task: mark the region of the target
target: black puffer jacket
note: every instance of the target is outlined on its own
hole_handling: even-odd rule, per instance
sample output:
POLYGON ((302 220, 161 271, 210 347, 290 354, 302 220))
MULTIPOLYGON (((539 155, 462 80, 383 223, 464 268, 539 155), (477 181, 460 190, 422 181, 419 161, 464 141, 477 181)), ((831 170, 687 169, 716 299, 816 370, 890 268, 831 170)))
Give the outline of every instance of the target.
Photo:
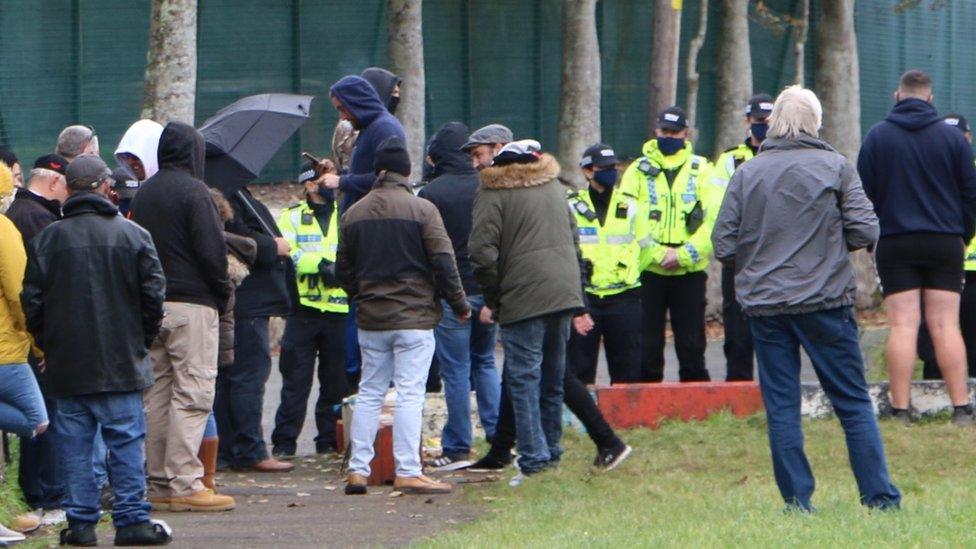
POLYGON ((47 365, 46 390, 54 397, 141 390, 153 384, 152 368, 146 349, 158 333, 165 291, 165 277, 149 232, 118 215, 118 210, 104 197, 90 192, 72 195, 63 205, 64 219, 45 228, 29 245, 30 252, 22 298, 28 329, 44 352, 47 365))
POLYGON ((205 145, 202 135, 192 127, 178 122, 170 122, 163 130, 158 147, 159 171, 142 185, 131 205, 132 219, 151 233, 167 278, 166 301, 190 303, 211 307, 223 312, 233 289, 227 273, 227 249, 223 235, 223 226, 208 188, 202 181, 205 145))

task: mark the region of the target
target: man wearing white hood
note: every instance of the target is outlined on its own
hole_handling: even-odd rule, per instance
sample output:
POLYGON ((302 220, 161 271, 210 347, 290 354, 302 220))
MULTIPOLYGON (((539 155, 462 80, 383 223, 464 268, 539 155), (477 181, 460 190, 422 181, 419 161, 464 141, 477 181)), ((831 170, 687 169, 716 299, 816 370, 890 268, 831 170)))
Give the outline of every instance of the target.
POLYGON ((119 165, 128 168, 137 180, 141 182, 155 175, 158 170, 157 148, 163 129, 162 125, 152 120, 142 119, 131 125, 123 136, 115 152, 115 156, 119 165))

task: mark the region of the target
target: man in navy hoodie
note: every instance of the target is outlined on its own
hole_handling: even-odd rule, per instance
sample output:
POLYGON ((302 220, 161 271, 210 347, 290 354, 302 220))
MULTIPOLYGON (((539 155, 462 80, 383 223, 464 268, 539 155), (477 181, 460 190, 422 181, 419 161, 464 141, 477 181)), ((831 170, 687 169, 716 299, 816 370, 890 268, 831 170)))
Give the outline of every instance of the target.
POLYGON ((340 119, 349 121, 359 133, 351 158, 348 173, 341 175, 327 174, 324 178, 322 185, 329 189, 339 189, 341 196, 340 210, 344 212, 350 206, 368 193, 375 181, 373 170, 374 153, 379 144, 391 136, 406 139, 402 125, 389 111, 371 84, 360 76, 345 76, 331 87, 331 102, 339 113, 340 119))
POLYGON ((924 299, 925 318, 954 410, 952 423, 962 426, 973 424, 973 410, 968 398, 965 350, 959 327, 959 305, 962 288, 964 249, 976 230, 976 169, 971 148, 961 132, 944 123, 932 104, 932 84, 929 76, 919 70, 911 70, 902 75, 895 97, 896 105, 886 119, 873 127, 865 138, 858 159, 858 169, 865 191, 873 203, 880 222, 881 235, 877 247, 877 266, 891 329, 886 351, 890 375, 893 416, 903 421, 910 421, 909 405, 911 381, 916 362, 916 339, 920 322, 920 300, 924 299))

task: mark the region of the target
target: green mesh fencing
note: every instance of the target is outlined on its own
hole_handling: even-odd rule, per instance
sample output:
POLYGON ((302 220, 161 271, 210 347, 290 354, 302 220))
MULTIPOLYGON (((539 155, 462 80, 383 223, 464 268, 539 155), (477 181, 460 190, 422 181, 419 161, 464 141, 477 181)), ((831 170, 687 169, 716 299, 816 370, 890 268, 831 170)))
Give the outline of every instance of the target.
MULTIPOLYGON (((0 142, 11 147, 26 163, 52 149, 59 129, 76 121, 94 126, 100 137, 103 157, 109 160, 124 129, 140 116, 149 14, 148 0, 2 0, 0 12, 0 142)), ((327 97, 328 87, 343 75, 386 62, 385 0, 199 0, 197 124, 240 96, 269 92, 294 92, 316 95, 312 118, 266 167, 261 181, 292 180, 301 161, 300 150, 327 154, 336 117, 327 97)), ((426 0, 423 6, 428 136, 447 121, 460 120, 474 128, 492 122, 506 123, 520 136, 537 138, 550 150, 556 149, 561 65, 561 0, 426 0)), ((939 11, 920 8, 896 15, 889 0, 859 0, 856 5, 862 92, 862 126, 865 131, 886 114, 900 72, 913 66, 930 72, 936 83, 936 105, 942 112, 955 111, 976 117, 976 64, 970 53, 976 43, 976 2, 953 2, 939 11)), ((625 156, 635 156, 648 135, 646 124, 652 9, 648 0, 601 0, 596 7, 602 64, 602 138, 625 156)), ((754 90, 775 93, 794 79, 792 32, 778 32, 760 23, 754 12, 750 24, 754 90)), ((714 144, 720 17, 718 1, 706 3, 710 10, 708 34, 699 58, 698 150, 710 156, 731 144, 714 144)), ((819 2, 815 0, 806 56, 806 81, 812 85, 816 75, 816 27, 819 2)), ((683 49, 696 30, 700 2, 685 0, 681 32, 683 49)), ((795 13, 798 0, 770 0, 765 3, 777 13, 795 13)), ((681 58, 678 95, 680 104, 686 94, 685 61, 681 58)))

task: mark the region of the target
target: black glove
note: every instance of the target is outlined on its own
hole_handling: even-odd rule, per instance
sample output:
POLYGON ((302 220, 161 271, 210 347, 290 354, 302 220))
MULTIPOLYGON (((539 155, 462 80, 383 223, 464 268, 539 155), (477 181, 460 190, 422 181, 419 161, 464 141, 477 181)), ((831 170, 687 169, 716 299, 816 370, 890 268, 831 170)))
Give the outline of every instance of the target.
POLYGON ((340 285, 336 272, 336 266, 335 262, 329 261, 326 259, 321 259, 319 266, 319 275, 323 284, 327 287, 339 287, 340 285))

